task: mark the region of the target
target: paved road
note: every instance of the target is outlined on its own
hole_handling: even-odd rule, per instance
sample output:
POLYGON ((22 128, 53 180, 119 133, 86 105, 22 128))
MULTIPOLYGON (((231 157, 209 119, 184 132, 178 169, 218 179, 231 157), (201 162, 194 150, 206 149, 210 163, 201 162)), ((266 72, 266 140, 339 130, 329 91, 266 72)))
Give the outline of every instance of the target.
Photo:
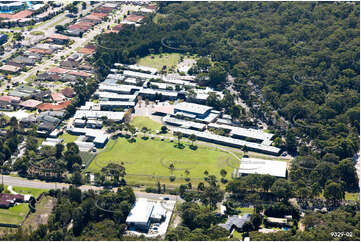
MULTIPOLYGON (((6 175, 3 176, 4 183, 5 185, 10 186, 17 186, 33 188, 46 189, 55 189, 68 188, 71 184, 61 183, 49 182, 37 180, 31 180, 24 178, 6 175)), ((139 191, 134 192, 137 198, 161 199, 165 197, 167 197, 171 200, 181 200, 179 196, 163 194, 148 193, 139 191)), ((94 186, 88 185, 84 185, 79 187, 82 191, 93 190, 97 191, 102 190, 103 190, 103 187, 94 186)))

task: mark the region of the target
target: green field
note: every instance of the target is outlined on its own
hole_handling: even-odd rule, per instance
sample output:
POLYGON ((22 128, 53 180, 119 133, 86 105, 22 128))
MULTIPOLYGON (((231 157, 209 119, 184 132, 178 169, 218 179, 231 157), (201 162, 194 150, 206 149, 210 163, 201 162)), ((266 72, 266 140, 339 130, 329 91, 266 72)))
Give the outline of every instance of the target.
POLYGON ((58 138, 63 139, 64 139, 64 142, 65 144, 70 143, 76 141, 76 140, 78 137, 79 136, 72 135, 65 132, 58 138))
POLYGON ((186 177, 185 170, 190 172, 189 176, 194 184, 203 180, 204 176, 204 171, 207 170, 209 174, 215 175, 220 178, 219 172, 222 168, 226 170, 227 174, 226 178, 230 180, 233 168, 239 166, 239 161, 232 156, 225 152, 204 146, 200 146, 195 150, 190 149, 189 144, 185 142, 185 138, 181 143, 185 146, 182 150, 176 147, 177 141, 172 142, 168 141, 152 140, 153 139, 144 140, 140 137, 136 137, 136 142, 130 143, 126 138, 118 138, 114 140, 110 140, 103 152, 99 153, 89 166, 87 171, 94 172, 98 171, 103 167, 112 162, 120 164, 123 161, 126 169, 127 175, 126 179, 128 183, 133 185, 138 184, 148 185, 155 184, 155 177, 160 177, 161 182, 170 184, 169 177, 172 174, 168 167, 173 162, 175 169, 173 173, 177 180, 172 183, 175 185, 180 183, 184 183, 186 177))
POLYGON ((163 54, 159 54, 155 55, 147 56, 138 60, 137 64, 145 66, 152 67, 158 69, 158 71, 162 71, 163 66, 167 66, 167 71, 173 67, 177 67, 175 66, 179 63, 181 56, 181 54, 175 53, 165 53, 163 54))
POLYGON ((15 206, 8 209, 0 209, 0 223, 11 224, 20 224, 23 220, 25 216, 29 210, 28 204, 27 203, 23 203, 21 204, 15 205, 15 206))
POLYGON ((147 128, 152 130, 153 131, 157 130, 160 131, 162 126, 163 125, 157 122, 152 120, 148 117, 137 116, 132 119, 131 124, 138 128, 138 129, 142 129, 142 127, 147 127, 147 128))
POLYGON ((359 193, 350 193, 346 192, 345 195, 345 200, 350 200, 357 201, 359 198, 359 193))
POLYGON ((32 35, 44 35, 44 32, 40 31, 33 31, 29 33, 32 35))
POLYGON ((48 191, 47 189, 32 188, 24 187, 19 187, 15 186, 14 188, 13 186, 13 190, 18 193, 23 194, 23 195, 30 194, 34 197, 36 198, 42 193, 48 191))

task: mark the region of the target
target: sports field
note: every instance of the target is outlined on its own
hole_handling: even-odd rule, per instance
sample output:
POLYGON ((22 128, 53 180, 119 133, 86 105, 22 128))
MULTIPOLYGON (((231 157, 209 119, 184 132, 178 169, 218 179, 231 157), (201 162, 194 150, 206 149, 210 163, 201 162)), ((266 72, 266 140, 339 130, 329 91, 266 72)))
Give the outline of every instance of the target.
POLYGON ((175 138, 174 142, 166 141, 160 141, 159 139, 151 140, 153 139, 144 140, 138 136, 135 143, 130 143, 126 138, 118 138, 114 140, 110 140, 103 152, 99 153, 89 166, 87 171, 94 172, 98 171, 103 167, 112 162, 120 164, 123 162, 126 169, 127 175, 126 179, 129 184, 136 185, 134 184, 154 185, 158 176, 163 183, 170 184, 177 184, 184 183, 187 176, 185 170, 189 171, 188 177, 191 178, 193 184, 203 181, 205 169, 211 175, 215 175, 220 178, 220 170, 224 168, 227 172, 226 178, 230 179, 234 167, 239 167, 239 162, 237 159, 225 152, 206 146, 199 146, 197 150, 192 150, 186 140, 180 142, 185 145, 183 149, 177 148, 177 142, 175 138), (176 180, 171 183, 168 177, 172 175, 176 176, 176 180), (168 168, 172 162, 174 166, 173 172, 168 168))
POLYGON ((176 67, 176 66, 180 60, 180 54, 176 53, 163 53, 165 54, 160 54, 147 56, 138 60, 136 64, 150 67, 155 68, 159 71, 161 71, 164 65, 165 66, 166 66, 168 71, 171 67, 176 67))

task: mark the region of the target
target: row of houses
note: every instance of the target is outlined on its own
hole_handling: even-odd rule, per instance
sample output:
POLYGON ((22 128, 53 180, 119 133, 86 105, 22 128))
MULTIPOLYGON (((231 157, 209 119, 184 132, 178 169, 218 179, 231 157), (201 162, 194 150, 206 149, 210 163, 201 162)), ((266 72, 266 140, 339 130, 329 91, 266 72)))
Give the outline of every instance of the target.
POLYGON ((118 4, 103 4, 95 9, 89 14, 81 18, 75 23, 68 26, 66 31, 64 32, 67 34, 73 36, 81 36, 87 31, 91 29, 96 25, 101 23, 105 18, 109 16, 112 11, 118 9, 118 4))
POLYGON ((10 91, 6 95, 0 96, 0 108, 7 110, 14 110, 20 108, 31 110, 38 109, 39 111, 54 110, 61 110, 65 109, 67 105, 69 105, 71 99, 75 94, 74 90, 69 87, 64 88, 59 93, 47 91, 43 91, 29 86, 22 85, 10 91), (52 101, 50 103, 46 101, 52 101))
POLYGON ((0 67, 0 71, 7 74, 14 74, 26 69, 27 67, 30 68, 34 66, 41 61, 44 56, 48 56, 54 53, 63 49, 63 45, 67 44, 69 42, 69 38, 67 36, 55 34, 49 37, 44 43, 39 43, 36 45, 31 47, 26 50, 22 54, 15 57, 7 61, 6 64, 0 67))

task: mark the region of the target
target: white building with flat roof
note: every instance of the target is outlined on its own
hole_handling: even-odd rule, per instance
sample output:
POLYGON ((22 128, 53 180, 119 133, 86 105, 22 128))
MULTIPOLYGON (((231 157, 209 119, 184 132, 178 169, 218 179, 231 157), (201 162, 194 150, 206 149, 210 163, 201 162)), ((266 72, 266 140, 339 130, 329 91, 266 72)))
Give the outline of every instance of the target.
POLYGON ((203 132, 188 129, 180 128, 175 128, 174 131, 183 133, 186 137, 192 134, 196 135, 199 140, 201 140, 219 144, 238 148, 243 148, 244 146, 248 147, 249 150, 274 155, 279 155, 280 151, 280 149, 276 147, 272 146, 255 143, 224 136, 218 135, 203 131, 203 132))
POLYGON ((186 102, 180 102, 182 103, 177 103, 174 108, 174 111, 176 115, 178 112, 191 114, 196 115, 197 118, 204 118, 208 116, 210 112, 213 108, 209 106, 192 103, 186 102))
POLYGON ((240 175, 251 174, 260 174, 265 175, 267 174, 272 176, 285 178, 287 175, 287 162, 285 161, 269 160, 254 158, 245 158, 243 157, 240 163, 240 166, 239 171, 240 175))
POLYGON ((130 71, 128 70, 124 70, 123 73, 124 76, 128 77, 132 77, 140 79, 146 80, 154 78, 155 79, 159 78, 159 76, 157 75, 150 74, 138 72, 130 71))
POLYGON ((139 198, 136 202, 134 206, 131 210, 126 220, 126 223, 131 230, 133 229, 137 230, 146 231, 149 229, 150 221, 151 223, 150 217, 154 208, 154 204, 150 202, 148 202, 148 200, 144 198, 139 198))

